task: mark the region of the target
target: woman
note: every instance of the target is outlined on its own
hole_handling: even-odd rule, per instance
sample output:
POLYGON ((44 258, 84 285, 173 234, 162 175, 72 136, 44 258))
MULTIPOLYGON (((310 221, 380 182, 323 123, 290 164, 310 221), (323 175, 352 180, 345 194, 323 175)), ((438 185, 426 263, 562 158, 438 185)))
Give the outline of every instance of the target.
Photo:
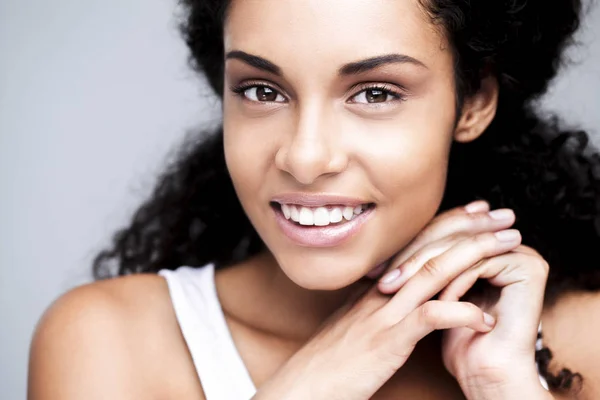
POLYGON ((585 132, 564 132, 535 114, 534 100, 544 93, 579 22, 580 2, 576 0, 486 1, 439 0, 421 1, 346 0, 342 3, 311 0, 185 0, 187 18, 183 30, 195 65, 223 101, 223 128, 185 144, 178 161, 165 172, 152 196, 136 213, 130 226, 117 233, 113 247, 99 255, 93 267, 97 278, 130 275, 82 286, 62 296, 42 318, 32 344, 29 395, 31 399, 165 399, 370 399, 551 399, 600 397, 600 346, 597 342, 600 272, 597 262, 599 201, 598 155, 588 149, 585 132), (545 348, 535 347, 541 321, 545 348))

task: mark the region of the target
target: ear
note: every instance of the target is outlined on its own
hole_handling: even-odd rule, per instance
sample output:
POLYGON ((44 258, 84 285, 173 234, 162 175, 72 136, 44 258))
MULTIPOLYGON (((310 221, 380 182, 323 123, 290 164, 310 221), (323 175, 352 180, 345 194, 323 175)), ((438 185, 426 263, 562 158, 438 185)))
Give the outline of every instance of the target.
POLYGON ((459 142, 465 143, 470 142, 478 138, 490 124, 495 116, 497 108, 499 87, 496 77, 491 74, 481 80, 480 88, 477 92, 465 99, 462 109, 460 119, 455 129, 454 135, 454 139, 459 142))

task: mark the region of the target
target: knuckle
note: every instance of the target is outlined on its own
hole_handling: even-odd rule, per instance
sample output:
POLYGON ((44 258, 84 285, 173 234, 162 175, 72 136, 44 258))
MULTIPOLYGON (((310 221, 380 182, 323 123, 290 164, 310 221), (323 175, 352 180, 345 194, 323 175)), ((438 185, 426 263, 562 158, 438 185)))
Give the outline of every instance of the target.
POLYGON ((458 243, 462 242, 464 240, 468 237, 466 233, 457 232, 450 235, 441 242, 441 245, 445 247, 446 251, 447 250, 451 248, 458 243))
POLYGON ((544 259, 541 259, 541 268, 544 273, 545 276, 548 276, 550 270, 550 266, 548 262, 544 259))
POLYGON ((424 274, 428 276, 434 276, 434 277, 442 275, 443 270, 442 267, 439 262, 436 258, 431 258, 424 263, 420 271, 424 274))
POLYGON ((485 245, 489 245, 492 241, 493 237, 494 237, 492 233, 488 232, 484 232, 473 236, 473 240, 475 244, 485 246, 485 245))
POLYGON ((413 266, 419 262, 420 255, 419 254, 419 253, 414 253, 416 254, 412 254, 400 267, 402 270, 409 269, 413 266))
POLYGON ((391 327, 401 321, 398 316, 390 312, 385 308, 383 308, 373 313, 370 317, 372 320, 373 325, 378 327, 381 329, 386 329, 391 327))
POLYGON ((465 223, 465 227, 464 229, 468 232, 474 233, 483 229, 488 226, 489 226, 489 222, 490 218, 487 214, 479 213, 475 213, 473 214, 467 214, 467 219, 465 223))
POLYGON ((483 214, 477 213, 470 214, 468 213, 464 213, 455 215, 447 220, 449 226, 453 226, 452 227, 454 231, 469 231, 480 225, 484 218, 483 214))
POLYGON ((428 224, 420 233, 417 240, 426 241, 431 237, 439 236, 440 232, 447 236, 455 237, 463 235, 480 229, 488 223, 489 218, 486 213, 467 213, 461 209, 455 209, 439 215, 428 224))
POLYGON ((446 223, 448 228, 455 232, 467 231, 473 225, 473 221, 478 217, 476 215, 466 214, 458 214, 447 219, 446 223))
POLYGON ((481 309, 473 303, 469 302, 465 302, 464 301, 463 306, 468 313, 469 315, 474 316, 472 317, 479 316, 481 313, 481 309))
POLYGON ((434 218, 428 226, 432 231, 446 227, 453 227, 454 229, 458 229, 463 228, 468 226, 472 218, 477 218, 476 214, 469 214, 459 209, 451 210, 434 218))
POLYGON ((489 232, 483 232, 485 233, 480 233, 471 237, 471 242, 470 244, 476 248, 481 256, 487 255, 494 249, 495 245, 495 237, 493 233, 489 232))
POLYGON ((528 246, 522 244, 518 246, 516 250, 517 250, 525 254, 528 254, 540 257, 541 258, 542 257, 540 253, 536 250, 528 246))
POLYGON ((534 274, 542 279, 546 279, 549 273, 550 267, 547 261, 543 257, 532 256, 528 262, 528 265, 531 265, 531 269, 534 274))
POLYGON ((419 318, 421 322, 427 326, 434 327, 441 316, 440 311, 438 305, 436 301, 429 301, 420 306, 419 311, 419 318))
POLYGON ((471 224, 476 223, 488 222, 489 218, 487 214, 481 213, 470 213, 472 214, 467 214, 463 215, 464 219, 466 216, 466 220, 471 224))

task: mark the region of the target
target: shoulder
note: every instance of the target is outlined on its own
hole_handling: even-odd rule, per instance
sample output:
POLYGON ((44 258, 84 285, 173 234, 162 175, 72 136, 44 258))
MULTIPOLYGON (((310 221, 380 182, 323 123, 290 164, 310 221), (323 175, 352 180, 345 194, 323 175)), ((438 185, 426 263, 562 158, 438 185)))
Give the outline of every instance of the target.
POLYGON ((125 399, 161 397, 168 389, 166 382, 176 374, 169 371, 189 370, 190 366, 185 363, 187 352, 172 308, 166 283, 161 276, 147 274, 140 274, 97 282, 76 288, 59 297, 42 316, 35 331, 30 350, 29 385, 29 399, 49 399, 102 398, 125 399))
POLYGON ((600 292, 589 292, 575 291, 566 293, 559 297, 555 304, 544 313, 543 322, 543 335, 544 345, 549 347, 553 354, 553 359, 550 364, 550 369, 555 374, 565 367, 575 373, 580 373, 583 377, 583 383, 582 390, 577 398, 600 398, 600 343, 597 338, 600 331, 600 292))

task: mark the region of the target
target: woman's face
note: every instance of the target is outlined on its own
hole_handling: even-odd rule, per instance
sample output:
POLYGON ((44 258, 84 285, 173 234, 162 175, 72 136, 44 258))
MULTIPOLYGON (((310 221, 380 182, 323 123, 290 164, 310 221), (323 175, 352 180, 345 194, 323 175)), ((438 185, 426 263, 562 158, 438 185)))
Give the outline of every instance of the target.
POLYGON ((338 289, 356 281, 404 247, 435 215, 444 192, 449 152, 456 123, 453 60, 447 42, 416 0, 346 0, 342 2, 317 0, 232 0, 224 32, 225 55, 224 128, 226 162, 241 204, 257 231, 287 276, 297 284, 308 289, 338 289))

